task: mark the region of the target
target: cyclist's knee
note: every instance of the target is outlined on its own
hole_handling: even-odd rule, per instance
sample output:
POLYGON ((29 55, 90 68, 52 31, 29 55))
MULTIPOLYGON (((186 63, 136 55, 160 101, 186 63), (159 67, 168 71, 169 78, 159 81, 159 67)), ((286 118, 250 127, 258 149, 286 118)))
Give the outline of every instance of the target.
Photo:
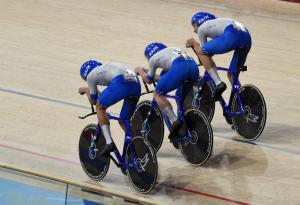
POLYGON ((102 106, 102 105, 98 103, 97 102, 96 107, 97 112, 101 113, 105 113, 106 111, 106 107, 102 106))
POLYGON ((161 93, 156 92, 158 91, 154 91, 154 97, 155 99, 159 98, 159 99, 164 97, 165 96, 161 93))
POLYGON ((227 72, 227 77, 230 78, 232 77, 232 74, 229 72, 227 72))
POLYGON ((120 126, 123 130, 125 130, 125 126, 124 121, 119 120, 118 122, 120 126))
POLYGON ((160 102, 162 98, 163 99, 164 98, 162 94, 158 93, 155 91, 153 97, 154 95, 154 99, 158 102, 160 102))

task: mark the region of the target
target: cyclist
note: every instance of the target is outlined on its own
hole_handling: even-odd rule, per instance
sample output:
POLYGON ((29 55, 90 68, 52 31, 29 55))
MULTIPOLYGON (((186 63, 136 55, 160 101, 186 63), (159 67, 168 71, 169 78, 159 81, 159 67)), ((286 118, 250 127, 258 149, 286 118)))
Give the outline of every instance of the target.
MULTIPOLYGON (((134 111, 140 95, 141 93, 141 88, 140 83, 137 76, 133 71, 129 70, 127 66, 119 63, 113 63, 103 64, 100 62, 93 60, 89 60, 82 65, 80 69, 80 74, 83 80, 87 82, 88 87, 80 87, 78 91, 80 95, 87 94, 89 100, 92 105, 96 105, 97 116, 98 120, 98 126, 100 126, 106 142, 106 147, 98 154, 106 155, 115 150, 115 147, 111 137, 110 126, 109 121, 106 115, 106 109, 112 105, 122 100, 124 100, 122 108, 120 113, 120 117, 125 120, 129 120, 134 111), (108 86, 100 93, 97 88, 98 84, 100 86, 108 86)), ((124 125, 120 122, 119 122, 121 126, 124 131, 124 125)))
MULTIPOLYGON (((221 81, 221 80, 216 70, 216 65, 211 57, 215 54, 221 54, 229 52, 234 50, 234 53, 229 67, 231 72, 234 76, 238 76, 240 68, 244 65, 249 51, 251 47, 251 38, 250 34, 247 29, 244 25, 232 19, 228 18, 218 18, 212 14, 205 12, 199 12, 194 14, 191 20, 191 23, 194 29, 194 32, 198 34, 198 39, 200 42, 200 44, 193 38, 188 39, 186 42, 186 47, 190 47, 194 48, 196 53, 204 67, 207 72, 209 73, 216 85, 216 88, 213 94, 214 100, 218 100, 227 87, 225 83, 221 81), (207 42, 207 38, 213 39, 207 42)), ((228 71, 228 77, 231 83, 233 82, 233 78, 231 74, 228 71)))
MULTIPOLYGON (((196 81, 199 76, 199 71, 196 63, 191 57, 187 55, 186 51, 179 48, 173 47, 169 47, 159 42, 155 42, 146 46, 144 54, 147 59, 149 63, 149 70, 142 67, 136 67, 135 72, 141 76, 144 82, 150 84, 154 81, 158 81, 154 94, 154 98, 162 112, 167 115, 172 124, 169 137, 171 141, 179 134, 181 136, 185 135, 186 131, 186 125, 180 120, 178 120, 169 101, 163 96, 178 88, 182 85, 185 80, 189 80, 196 81), (157 68, 163 69, 160 75, 155 75, 157 68)), ((181 95, 181 88, 176 93, 177 95, 181 95)))

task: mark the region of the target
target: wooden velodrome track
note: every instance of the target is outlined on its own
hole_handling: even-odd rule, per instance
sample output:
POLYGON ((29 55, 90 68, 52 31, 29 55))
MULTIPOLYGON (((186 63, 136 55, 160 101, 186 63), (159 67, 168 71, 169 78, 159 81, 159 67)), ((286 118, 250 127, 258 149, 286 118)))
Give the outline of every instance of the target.
MULTIPOLYGON (((237 137, 226 123, 222 116, 219 104, 212 124, 214 132, 214 153, 204 167, 194 167, 187 163, 178 151, 173 148, 166 140, 158 154, 159 170, 158 185, 151 195, 142 196, 167 204, 300 204, 300 198, 300 137, 300 99, 299 95, 300 61, 300 4, 296 4, 272 0, 250 1, 216 0, 207 2, 203 0, 154 0, 150 1, 134 0, 81 0, 68 0, 62 1, 36 0, 1 0, 0 7, 0 144, 0 162, 6 164, 76 181, 91 183, 103 188, 129 194, 135 194, 127 178, 112 163, 108 173, 102 182, 96 183, 88 179, 81 168, 77 153, 79 134, 85 125, 96 121, 95 117, 81 121, 76 116, 89 113, 87 99, 77 94, 77 89, 84 84, 79 75, 79 68, 86 59, 99 59, 104 63, 115 61, 127 64, 133 68, 138 65, 147 66, 142 52, 146 44, 153 41, 161 41, 171 46, 184 47, 184 43, 187 38, 193 36, 190 20, 192 14, 199 10, 211 11, 218 16, 232 17, 245 24, 251 32, 253 40, 253 47, 247 61, 248 71, 241 74, 241 82, 256 84, 264 94, 268 110, 267 125, 261 137, 253 145, 232 140, 237 137)), ((121 147, 123 140, 123 134, 116 123, 112 123, 112 131, 115 139, 121 147)), ((227 66, 231 55, 214 56, 219 66, 227 66)), ((109 111, 118 112, 121 104, 116 104, 109 111)), ((222 78, 226 80, 226 75, 222 74, 222 78)))

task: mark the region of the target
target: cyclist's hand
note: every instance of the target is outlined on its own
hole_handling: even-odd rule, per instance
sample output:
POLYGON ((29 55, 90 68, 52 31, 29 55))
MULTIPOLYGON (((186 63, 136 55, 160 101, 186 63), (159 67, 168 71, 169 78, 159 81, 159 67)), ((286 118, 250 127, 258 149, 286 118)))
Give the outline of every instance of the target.
POLYGON ((134 71, 137 75, 141 75, 141 73, 147 73, 148 70, 141 66, 139 66, 135 68, 134 71))
POLYGON ((195 38, 189 38, 188 40, 187 38, 186 45, 187 48, 194 47, 198 47, 199 46, 200 48, 200 45, 196 40, 195 38))
POLYGON ((135 68, 134 71, 138 76, 139 74, 140 66, 139 66, 135 68))
POLYGON ((140 75, 141 69, 143 67, 139 66, 135 68, 134 71, 137 75, 140 75))
POLYGON ((147 69, 143 67, 140 68, 146 73, 148 73, 148 69, 147 69))
POLYGON ((86 92, 86 87, 80 87, 78 91, 78 92, 80 95, 84 95, 86 92))
POLYGON ((141 76, 144 83, 147 83, 148 81, 146 75, 143 75, 141 76))

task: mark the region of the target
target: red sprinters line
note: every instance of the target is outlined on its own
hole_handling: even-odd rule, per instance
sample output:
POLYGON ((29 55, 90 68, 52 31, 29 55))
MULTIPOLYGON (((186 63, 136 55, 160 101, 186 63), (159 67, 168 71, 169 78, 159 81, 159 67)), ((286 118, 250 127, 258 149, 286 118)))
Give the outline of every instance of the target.
POLYGON ((243 202, 235 200, 234 200, 219 196, 203 192, 196 191, 194 190, 181 187, 173 185, 170 185, 162 183, 159 185, 161 185, 173 188, 179 190, 198 195, 206 196, 212 198, 219 199, 219 200, 231 202, 242 205, 249 205, 251 204, 243 202))
POLYGON ((30 154, 37 156, 46 158, 51 159, 58 161, 65 162, 71 164, 78 165, 81 163, 73 161, 60 158, 56 157, 43 154, 27 150, 11 146, 2 144, 0 144, 0 147, 2 147, 18 151, 30 154))
MULTIPOLYGON (((159 183, 160 185, 183 191, 190 193, 191 193, 217 199, 219 200, 231 202, 242 205, 249 205, 249 203, 242 202, 234 200, 219 196, 210 194, 209 193, 201 192, 190 189, 185 188, 173 185, 169 185, 164 183, 159 183)), ((78 165, 81 163, 73 161, 60 158, 47 155, 31 151, 15 147, 8 145, 0 144, 0 147, 4 147, 5 148, 30 154, 37 156, 55 160, 58 161, 76 165, 78 165)))
POLYGON ((285 1, 293 3, 300 3, 300 0, 283 0, 281 1, 285 1))

